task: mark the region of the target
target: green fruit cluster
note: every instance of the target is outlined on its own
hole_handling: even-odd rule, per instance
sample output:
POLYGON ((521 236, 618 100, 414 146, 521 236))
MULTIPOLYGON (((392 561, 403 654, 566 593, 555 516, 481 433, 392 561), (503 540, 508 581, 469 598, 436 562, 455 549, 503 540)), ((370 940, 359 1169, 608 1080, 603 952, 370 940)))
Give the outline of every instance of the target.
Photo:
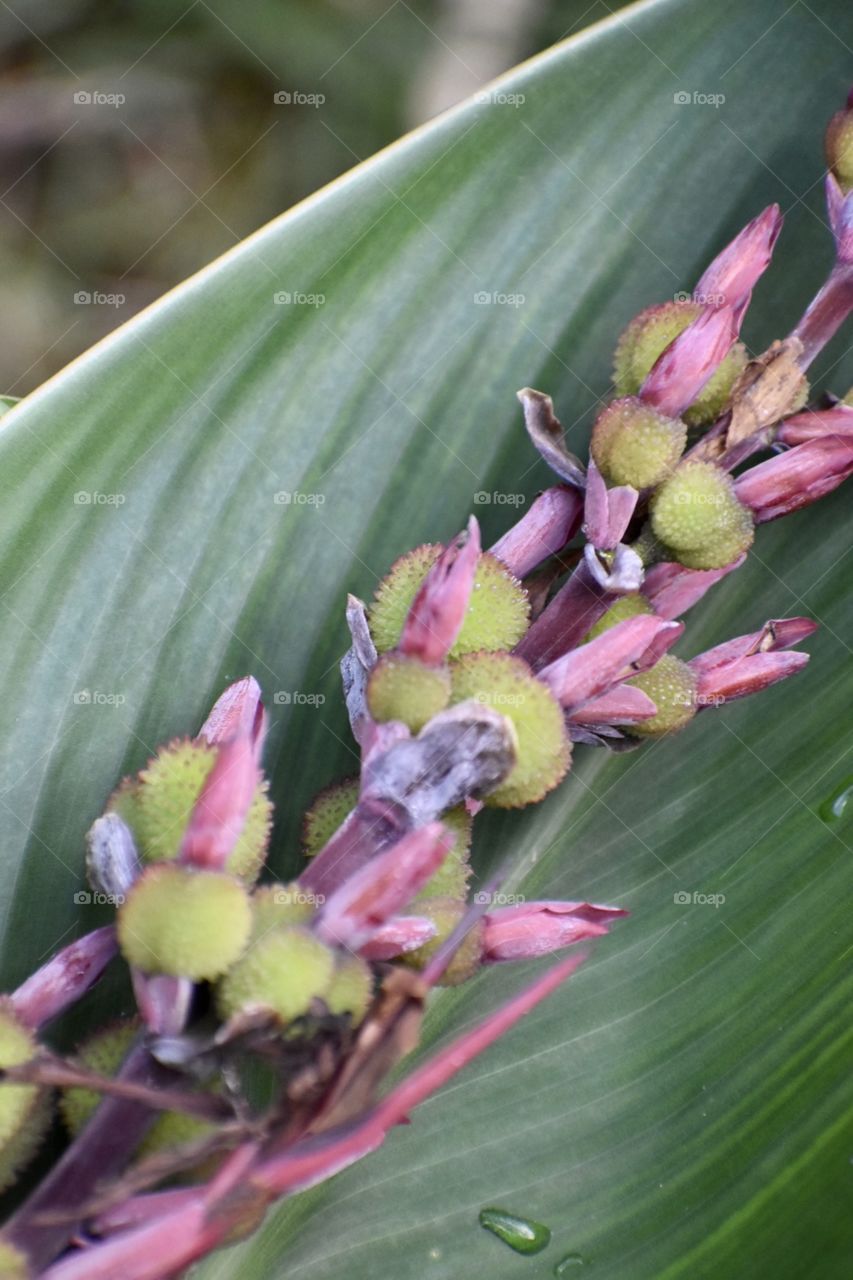
POLYGON ((367 692, 368 708, 373 719, 381 723, 393 720, 401 721, 415 734, 431 719, 446 707, 450 697, 451 681, 448 666, 431 666, 396 651, 390 651, 381 657, 370 674, 367 692))
POLYGON ((694 569, 715 569, 728 565, 749 548, 755 535, 752 513, 738 501, 731 478, 712 462, 688 461, 681 464, 653 495, 650 508, 652 529, 656 537, 670 549, 681 564, 694 569))
POLYGON ((636 397, 632 396, 613 401, 602 410, 594 425, 591 441, 591 452, 598 469, 607 482, 614 485, 629 485, 639 490, 659 484, 673 470, 682 454, 687 440, 687 426, 681 419, 667 417, 636 397))
MULTIPOLYGON (((19 1170, 28 1163, 40 1145, 50 1121, 50 1095, 46 1090, 35 1084, 2 1083, 0 1087, 0 1192, 13 1183, 19 1170)), ((0 1068, 19 1066, 34 1056, 37 1046, 31 1031, 18 1019, 11 1001, 6 997, 0 997, 0 1068)))

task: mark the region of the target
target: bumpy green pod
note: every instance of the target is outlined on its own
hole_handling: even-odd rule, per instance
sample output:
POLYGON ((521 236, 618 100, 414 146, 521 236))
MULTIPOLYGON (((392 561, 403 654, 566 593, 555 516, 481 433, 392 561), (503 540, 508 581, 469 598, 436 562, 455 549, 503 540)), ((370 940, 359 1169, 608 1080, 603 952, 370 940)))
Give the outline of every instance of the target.
POLYGON ((252 945, 229 971, 218 986, 217 1002, 221 1015, 226 1019, 243 1010, 258 1008, 270 1009, 284 1025, 306 1013, 315 998, 325 999, 334 975, 335 962, 333 952, 307 930, 296 925, 273 929, 252 945))
POLYGON ((618 598, 607 610, 588 632, 584 638, 585 642, 595 639, 614 626, 621 622, 637 616, 650 614, 654 611, 646 598, 641 592, 630 592, 618 598))
MULTIPOLYGON (((146 861, 168 861, 177 858, 184 832, 195 804, 217 756, 217 748, 191 740, 176 740, 158 751, 136 778, 125 779, 109 801, 109 809, 118 812, 131 829, 141 857, 146 861)), ((227 869, 248 883, 254 883, 264 862, 271 828, 272 805, 267 796, 267 785, 265 781, 258 785, 242 831, 228 860, 227 869)))
MULTIPOLYGON (((22 1084, 0 1084, 0 1190, 4 1190, 13 1183, 19 1170, 28 1163, 42 1141, 50 1120, 50 1094, 38 1085, 22 1084)), ((18 1066, 30 1060, 37 1050, 36 1042, 29 1028, 20 1022, 9 999, 3 996, 0 1000, 0 1068, 18 1066)))
MULTIPOLYGON (((418 902, 418 914, 430 919, 436 926, 437 932, 435 937, 421 947, 401 957, 403 963, 419 970, 425 968, 429 961, 458 925, 468 908, 468 904, 463 900, 446 897, 437 897, 418 902)), ((474 924, 457 949, 438 985, 455 986, 469 980, 479 968, 482 959, 484 927, 483 921, 479 919, 474 924)))
POLYGON ((642 736, 659 736, 683 728, 696 714, 696 679, 689 667, 683 662, 671 655, 666 655, 648 671, 626 682, 644 691, 655 703, 658 710, 654 716, 631 727, 630 734, 642 736))
MULTIPOLYGON (((415 903, 425 898, 445 897, 464 898, 471 871, 469 859, 473 820, 464 806, 458 806, 442 815, 440 820, 452 835, 453 841, 445 859, 415 899, 415 903)), ((415 915, 419 909, 414 905, 408 909, 415 915)))
POLYGON ((118 934, 120 946, 127 961, 145 972, 163 973, 190 978, 196 981, 216 979, 230 967, 242 952, 250 935, 252 916, 248 894, 240 882, 227 874, 194 870, 186 867, 165 863, 149 867, 134 885, 118 915, 118 934))
POLYGON ((663 415, 636 397, 613 400, 599 415, 593 428, 590 449, 599 471, 610 484, 631 486, 642 489, 659 484, 675 467, 684 450, 688 429, 682 420, 663 415))
POLYGON ((5 1280, 29 1280, 31 1273, 26 1255, 11 1245, 5 1242, 0 1242, 0 1276, 5 1280))
POLYGON ((254 890, 251 896, 252 919, 251 942, 255 941, 273 929, 283 925, 308 924, 314 915, 318 904, 311 894, 305 890, 296 882, 288 884, 265 885, 254 890))
POLYGON ((371 968, 366 962, 356 955, 344 955, 337 959, 330 984, 323 998, 330 1012, 336 1015, 350 1014, 352 1026, 357 1026, 362 1021, 371 1001, 373 993, 373 976, 371 968))
POLYGON ((754 538, 754 526, 751 512, 737 499, 731 478, 712 462, 689 461, 681 464, 656 492, 651 502, 651 523, 654 534, 674 552, 675 558, 687 567, 698 569, 711 569, 724 567, 749 548, 754 538))
POLYGON ((367 691, 368 708, 372 717, 379 722, 394 720, 402 721, 414 733, 419 732, 430 719, 444 709, 449 701, 451 684, 449 668, 431 666, 397 652, 393 651, 382 656, 370 674, 367 691))
POLYGON ((514 727, 517 740, 517 762, 502 784, 485 799, 486 804, 506 808, 520 807, 539 800, 561 781, 568 769, 571 757, 571 746, 566 729, 562 709, 547 687, 535 677, 527 664, 519 658, 503 653, 479 653, 466 656, 452 665, 453 703, 475 699, 506 716, 514 727))
MULTIPOLYGON (((451 658, 481 650, 493 651, 513 648, 526 632, 529 618, 529 601, 521 585, 493 555, 481 553, 465 619, 450 653, 451 658)), ((408 553, 397 560, 378 588, 369 613, 369 625, 377 649, 382 652, 392 649, 398 644, 406 616, 427 573, 441 553, 441 546, 427 544, 408 553)))
MULTIPOLYGON (((636 396, 651 369, 665 349, 678 336, 701 314, 703 306, 691 300, 675 300, 647 308, 631 321, 620 337, 614 357, 614 384, 618 396, 636 396)), ((746 366, 747 355, 742 343, 736 343, 683 416, 688 426, 700 426, 715 420, 727 407, 734 384, 746 366)))
POLYGON ((308 857, 313 857, 325 846, 358 802, 359 783, 357 777, 337 783, 325 788, 316 795, 311 805, 304 815, 302 835, 304 853, 308 857))

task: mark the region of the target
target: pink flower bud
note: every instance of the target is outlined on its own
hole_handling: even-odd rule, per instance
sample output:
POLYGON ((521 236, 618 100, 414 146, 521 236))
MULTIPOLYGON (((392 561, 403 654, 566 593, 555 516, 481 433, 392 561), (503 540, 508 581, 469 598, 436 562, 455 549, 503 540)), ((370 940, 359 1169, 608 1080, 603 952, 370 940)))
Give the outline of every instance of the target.
POLYGON ((601 696, 587 702, 580 708, 572 712, 569 717, 570 723, 583 726, 627 725, 640 723, 653 717, 657 712, 657 705, 647 694, 637 687, 622 682, 601 696))
POLYGON ((792 446, 798 445, 810 440, 821 440, 833 438, 839 441, 853 439, 853 406, 840 403, 823 410, 807 410, 791 416, 783 421, 776 434, 776 440, 782 444, 792 446))
POLYGON ((592 640, 565 654, 541 670, 539 676, 565 708, 573 711, 654 663, 681 636, 683 625, 646 614, 627 619, 611 627, 592 640))
POLYGON ((473 515, 466 529, 442 553, 427 575, 415 598, 404 624, 399 644, 400 652, 428 664, 437 665, 445 660, 459 633, 467 612, 481 548, 479 526, 473 515))
POLYGON ((687 664, 697 673, 713 669, 750 655, 778 651, 792 647, 818 631, 818 624, 805 617, 797 617, 788 619, 770 620, 758 631, 734 638, 698 655, 687 664))
POLYGON ((735 492, 739 501, 751 508, 756 523, 763 523, 788 514, 812 503, 835 489, 853 472, 853 437, 831 437, 810 440, 758 465, 741 475, 735 482, 735 492))
POLYGON ((357 870, 335 890, 325 904, 315 926, 317 934, 328 943, 358 950, 371 940, 376 932, 411 901, 442 863, 453 843, 453 835, 439 822, 432 822, 411 832, 357 870))
POLYGON ((584 507, 584 533, 596 549, 611 550, 616 548, 627 528, 636 507, 638 496, 637 490, 627 485, 619 486, 608 489, 595 462, 591 459, 589 464, 584 507))
POLYGON ((243 829, 258 782, 259 775, 254 742, 250 731, 244 730, 220 745, 217 757, 205 781, 192 812, 181 844, 180 861, 196 867, 218 870, 223 868, 243 829))
POLYGON ((265 727, 265 719, 260 687, 254 677, 248 676, 231 684, 217 700, 199 731, 198 738, 206 740, 210 746, 218 745, 244 731, 251 735, 258 755, 265 727))
POLYGON ((759 631, 734 638, 699 655, 688 664, 697 678, 697 706, 719 705, 757 692, 801 670, 808 661, 808 655, 800 652, 781 652, 811 635, 817 630, 817 624, 806 617, 771 620, 759 631))
POLYGON ((668 619, 678 618, 701 599, 711 587, 744 563, 746 557, 742 555, 730 564, 718 569, 708 570, 692 570, 676 562, 661 562, 651 567, 646 573, 642 593, 659 616, 668 619))
POLYGON ((377 928, 370 939, 360 949, 361 957, 373 962, 389 960, 417 949, 436 936, 438 926, 430 919, 419 916, 395 916, 377 928))
POLYGON ((773 204, 749 222, 737 236, 715 257, 698 282, 693 296, 701 304, 716 307, 727 305, 733 309, 739 321, 749 302, 752 288, 768 266, 783 222, 783 217, 777 204, 773 204))
POLYGON ((715 309, 706 309, 665 349, 652 368, 640 390, 640 397, 659 411, 671 417, 679 417, 693 401, 728 354, 737 336, 737 325, 733 308, 727 305, 715 309))
POLYGON ((510 906, 487 913, 484 918, 484 962, 507 961, 538 957, 586 939, 606 934, 613 919, 628 915, 624 909, 580 902, 538 901, 510 906))
POLYGON ((576 488, 560 485, 548 489, 538 496, 524 516, 492 546, 491 553, 499 559, 513 575, 522 578, 543 561, 562 550, 578 531, 583 513, 583 497, 576 488))

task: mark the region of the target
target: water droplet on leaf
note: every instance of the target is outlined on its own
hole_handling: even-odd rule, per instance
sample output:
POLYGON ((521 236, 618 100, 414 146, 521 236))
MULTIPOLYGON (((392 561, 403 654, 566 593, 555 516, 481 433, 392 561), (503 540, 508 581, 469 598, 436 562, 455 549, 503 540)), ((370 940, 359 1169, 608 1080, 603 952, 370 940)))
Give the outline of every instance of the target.
POLYGON ((479 1215, 479 1223, 494 1234, 517 1252, 525 1254, 537 1254, 550 1243, 551 1235, 549 1228, 537 1222, 497 1208, 484 1208, 479 1215))
POLYGON ((853 796, 853 776, 849 776, 820 804, 819 815, 823 821, 829 823, 838 821, 843 817, 853 796))
POLYGON ((584 1258, 578 1253, 574 1252, 567 1255, 557 1263, 554 1269, 554 1275, 557 1277, 563 1277, 574 1273, 575 1268, 584 1265, 584 1258))

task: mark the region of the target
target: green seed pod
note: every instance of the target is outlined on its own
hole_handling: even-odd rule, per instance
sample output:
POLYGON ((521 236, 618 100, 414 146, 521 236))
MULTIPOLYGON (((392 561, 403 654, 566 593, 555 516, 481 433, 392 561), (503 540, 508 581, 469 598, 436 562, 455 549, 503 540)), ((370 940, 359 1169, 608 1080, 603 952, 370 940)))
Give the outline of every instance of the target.
POLYGON ((834 174, 845 194, 853 188, 853 110, 849 107, 836 113, 829 122, 825 136, 825 150, 828 167, 834 174))
POLYGON ((323 998, 330 1012, 335 1015, 350 1014, 352 1027, 358 1026, 363 1019, 371 1002, 373 991, 373 975, 370 966, 362 959, 355 955, 346 955, 337 960, 330 984, 323 998))
POLYGON ((200 980, 213 980, 225 972, 243 951, 250 934, 252 915, 248 894, 240 882, 227 874, 196 870, 172 864, 160 864, 149 867, 134 885, 118 916, 118 934, 120 946, 127 961, 145 972, 164 973, 200 980))
POLYGON ((598 416, 592 432, 591 452, 598 469, 609 484, 630 485, 637 489, 643 489, 660 483, 675 467, 684 450, 688 430, 682 419, 666 417, 634 396, 612 401, 598 416))
POLYGON ((288 884, 267 885, 255 889, 251 895, 252 917, 251 942, 256 941, 272 930, 283 925, 308 924, 315 913, 317 904, 314 898, 296 882, 288 884))
MULTIPOLYGON (((455 929, 468 909, 468 904, 463 900, 446 897, 438 897, 418 902, 418 913, 433 921, 437 929, 436 936, 421 947, 401 957, 402 963, 421 971, 440 947, 455 929)), ((438 985, 455 986, 469 980, 480 966, 483 950, 484 922, 479 918, 458 947, 438 985)))
MULTIPOLYGON (((451 659, 478 650, 492 651, 512 648, 526 632, 529 618, 529 601, 521 585, 496 558, 487 553, 481 553, 466 616, 450 655, 451 659)), ((427 573, 441 553, 442 547, 428 544, 415 549, 397 560, 377 590, 369 615, 370 630, 378 650, 384 652, 395 647, 399 641, 406 616, 427 573)))
MULTIPOLYGON (((39 1146, 50 1121, 50 1094, 38 1085, 22 1084, 1 1084, 0 1089, 0 1190, 5 1190, 13 1183, 19 1170, 27 1164, 39 1146)), ((0 997, 0 1068, 18 1066, 30 1060, 36 1052, 37 1044, 31 1031, 18 1018, 8 997, 0 997)))
POLYGON ((275 929, 253 944, 227 974, 219 985, 217 1001, 221 1016, 228 1018, 245 1009, 260 1007, 271 1009, 284 1024, 307 1012, 314 998, 324 998, 331 984, 334 970, 333 952, 307 930, 296 925, 275 929))
POLYGON ((633 617, 652 614, 653 610, 645 596, 640 592, 630 592, 618 598, 586 634, 584 642, 593 640, 617 624, 633 617))
POLYGON ((466 656, 452 665, 452 701, 456 703, 473 698, 506 716, 514 726, 517 739, 517 759, 514 767, 503 783, 485 799, 487 805, 505 808, 514 808, 538 801, 561 781, 570 766, 571 750, 562 709, 547 687, 535 677, 525 661, 505 653, 479 653, 466 656))
POLYGON ((681 464, 656 492, 651 502, 651 521, 654 533, 673 551, 679 562, 690 568, 709 569, 724 567, 735 559, 751 545, 754 535, 753 519, 749 510, 738 501, 731 478, 713 463, 694 461, 681 464))
POLYGON ((450 696, 450 676, 448 668, 429 666, 416 659, 391 650, 380 658, 370 675, 367 690, 367 701, 371 717, 380 722, 395 720, 402 721, 415 734, 431 719, 446 707, 450 696))
MULTIPOLYGON (((197 799, 216 758, 217 748, 191 740, 176 740, 161 749, 135 779, 125 779, 109 801, 109 809, 118 812, 131 829, 141 857, 150 862, 174 860, 178 855, 184 832, 197 799)), ((258 785, 243 828, 228 861, 227 870, 250 884, 256 879, 265 859, 271 825, 272 806, 267 795, 267 782, 258 785)))
POLYGON ((318 793, 303 818, 303 849, 306 857, 312 857, 325 846, 358 802, 359 784, 357 777, 331 785, 318 793))
MULTIPOLYGON (((92 1035, 76 1049, 75 1058, 83 1066, 103 1076, 115 1077, 134 1040, 142 1028, 140 1019, 133 1017, 109 1024, 92 1035)), ((208 1135, 214 1131, 216 1125, 200 1117, 181 1112, 163 1112, 157 1118, 134 1154, 142 1158, 208 1135)), ((79 1087, 71 1087, 61 1090, 59 1106, 63 1121, 71 1136, 76 1135, 89 1119, 104 1096, 95 1090, 79 1087)))
POLYGON ((29 1280, 31 1273, 28 1261, 25 1255, 13 1246, 5 1242, 0 1242, 0 1276, 7 1280, 29 1280))
POLYGON ((655 702, 657 709, 656 715, 631 727, 631 735, 657 736, 680 729, 692 719, 696 711, 696 678, 686 664, 672 655, 666 655, 657 662, 654 667, 627 682, 643 691, 655 702))
MULTIPOLYGON (((442 814, 441 821, 453 836, 453 843, 441 865, 414 900, 417 904, 421 899, 443 897, 464 898, 467 892, 467 885, 471 870, 468 855, 470 850, 473 820, 463 804, 442 814)), ((409 909, 414 915, 419 910, 415 905, 409 909)))
MULTIPOLYGON (((614 357, 614 383, 618 397, 636 396, 649 372, 667 346, 704 310, 699 303, 685 300, 668 302, 647 308, 631 321, 620 337, 614 357)), ((715 420, 728 405, 732 389, 747 363, 747 352, 741 343, 736 343, 683 416, 688 426, 700 426, 715 420)))

